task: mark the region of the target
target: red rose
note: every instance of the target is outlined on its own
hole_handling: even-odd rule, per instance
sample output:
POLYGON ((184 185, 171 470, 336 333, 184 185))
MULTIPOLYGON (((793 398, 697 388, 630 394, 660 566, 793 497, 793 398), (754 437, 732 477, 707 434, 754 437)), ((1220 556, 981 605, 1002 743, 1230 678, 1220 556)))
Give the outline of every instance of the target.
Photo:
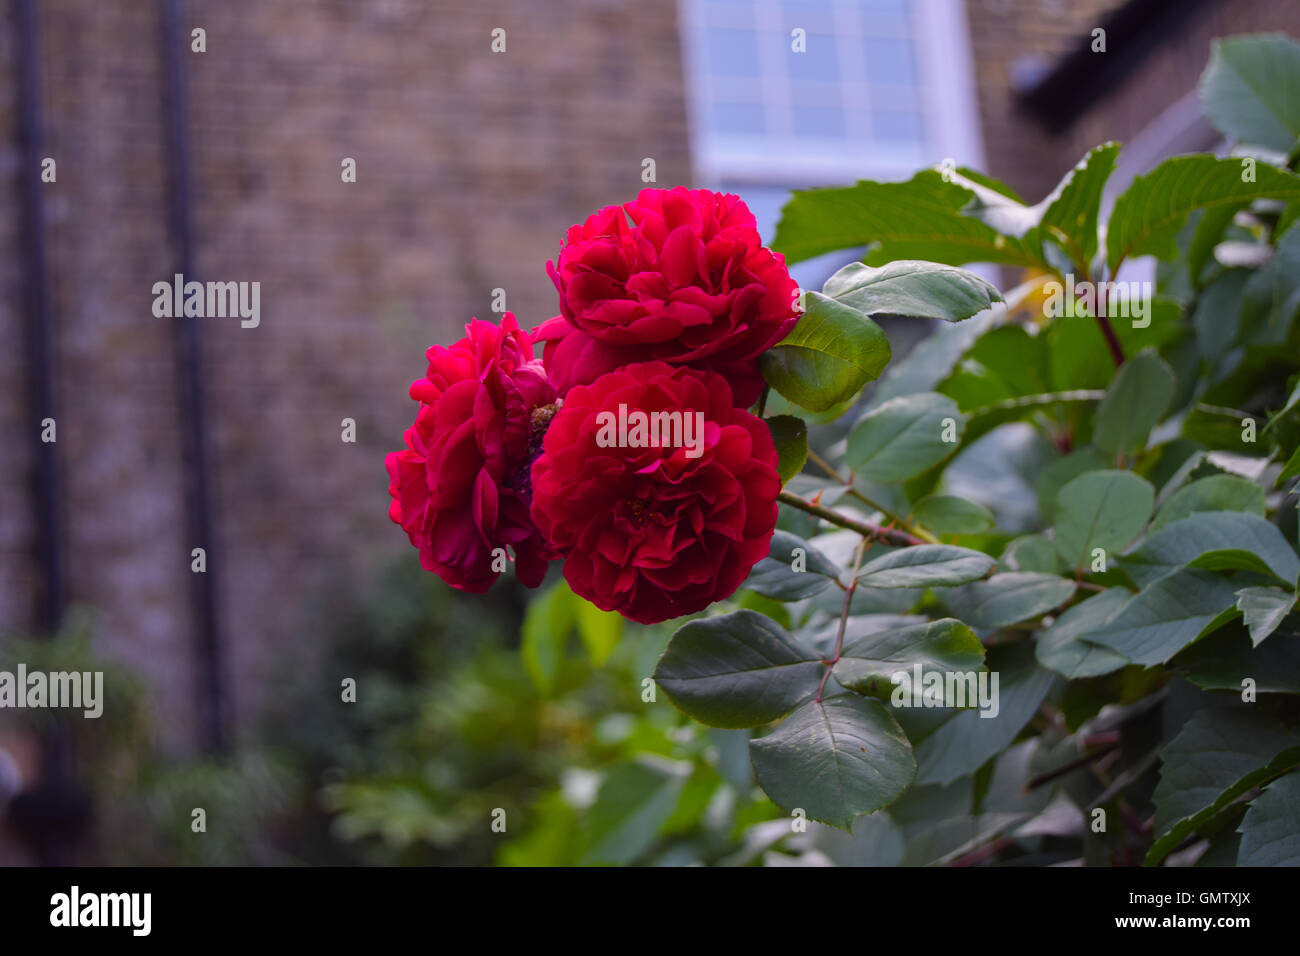
POLYGON ((542 452, 532 468, 532 513, 538 527, 565 558, 564 575, 573 591, 605 610, 615 610, 640 623, 653 623, 698 611, 736 591, 754 564, 767 555, 777 518, 777 454, 766 423, 734 404, 732 390, 721 375, 649 361, 603 375, 590 385, 573 387, 546 432, 542 452), (653 447, 652 438, 666 439, 672 447, 653 447))
POLYGON ((561 314, 538 327, 535 334, 546 343, 543 360, 559 395, 630 362, 657 360, 720 372, 731 383, 737 405, 745 407, 757 400, 763 384, 756 357, 785 337, 798 317, 793 305, 796 288, 781 257, 763 246, 749 207, 736 196, 678 187, 643 190, 636 201, 604 209, 569 230, 557 262, 548 262, 548 271, 559 293, 561 314))
POLYGON ((411 384, 410 395, 422 404, 414 424, 404 435, 408 448, 386 455, 392 520, 401 525, 420 552, 421 565, 457 588, 477 593, 485 592, 500 573, 492 569, 494 548, 513 548, 518 579, 532 588, 540 583, 553 553, 533 524, 529 511, 528 469, 534 445, 534 411, 556 399, 541 363, 533 358, 532 344, 511 313, 505 313, 501 326, 475 319, 466 326, 467 336, 449 347, 435 346, 428 350, 428 377, 411 384))

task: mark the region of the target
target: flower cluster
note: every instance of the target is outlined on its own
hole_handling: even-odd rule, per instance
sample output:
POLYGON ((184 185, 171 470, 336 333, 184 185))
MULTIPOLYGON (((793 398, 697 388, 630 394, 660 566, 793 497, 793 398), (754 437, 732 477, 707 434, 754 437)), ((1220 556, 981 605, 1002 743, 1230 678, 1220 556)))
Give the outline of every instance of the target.
POLYGON ((511 552, 521 582, 539 585, 550 560, 560 559, 570 588, 597 606, 647 624, 694 612, 734 592, 766 553, 777 519, 777 453, 766 423, 745 409, 757 400, 763 386, 757 358, 787 335, 796 321, 795 286, 780 256, 762 246, 751 211, 736 196, 679 188, 643 190, 635 201, 606 208, 570 229, 560 255, 547 268, 559 295, 560 314, 525 334, 509 312, 499 326, 474 319, 458 343, 430 348, 428 374, 410 387, 420 409, 402 450, 387 455, 392 516, 419 549, 422 565, 459 589, 481 593, 504 571, 511 552))

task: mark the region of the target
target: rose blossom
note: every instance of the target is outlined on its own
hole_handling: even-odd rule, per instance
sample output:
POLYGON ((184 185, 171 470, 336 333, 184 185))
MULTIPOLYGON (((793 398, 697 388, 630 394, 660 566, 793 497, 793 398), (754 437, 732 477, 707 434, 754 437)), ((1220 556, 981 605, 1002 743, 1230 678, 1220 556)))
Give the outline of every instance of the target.
POLYGON ((756 357, 786 336, 796 320, 794 301, 796 289, 781 256, 763 246, 751 211, 734 195, 680 188, 643 190, 635 201, 603 209, 570 230, 557 261, 548 263, 548 272, 559 293, 561 315, 542 324, 534 333, 546 343, 543 356, 550 379, 560 395, 626 363, 655 360, 717 371, 730 381, 737 406, 746 407, 758 399, 763 384, 756 357))
POLYGON ((537 587, 553 554, 530 518, 528 472, 536 429, 547 412, 534 413, 555 400, 541 363, 533 358, 531 341, 508 311, 499 326, 475 318, 466 327, 466 336, 451 346, 429 348, 427 377, 411 384, 410 397, 422 403, 413 426, 405 434, 407 448, 387 455, 385 463, 390 477, 390 518, 401 525, 420 552, 421 565, 459 589, 482 594, 500 573, 492 570, 494 548, 513 548, 518 578, 527 586, 537 587))
POLYGON ((542 453, 532 468, 532 514, 540 530, 565 558, 564 575, 573 591, 605 610, 618 610, 633 621, 653 623, 697 611, 737 590, 754 564, 766 556, 777 518, 777 453, 766 423, 746 411, 735 407, 731 388, 719 374, 655 362, 634 364, 604 375, 590 385, 572 387, 546 433, 542 453), (703 447, 627 447, 634 442, 622 440, 609 447, 608 432, 601 429, 621 404, 638 412, 704 413, 703 447))

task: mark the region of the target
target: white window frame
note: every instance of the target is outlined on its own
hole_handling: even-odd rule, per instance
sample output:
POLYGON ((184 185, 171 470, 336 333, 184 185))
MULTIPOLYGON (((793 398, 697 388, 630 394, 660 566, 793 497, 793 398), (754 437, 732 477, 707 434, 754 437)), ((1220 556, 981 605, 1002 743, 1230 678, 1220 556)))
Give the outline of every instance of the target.
MULTIPOLYGON (((777 137, 755 149, 716 148, 705 126, 703 95, 704 53, 699 44, 699 0, 678 0, 679 23, 691 145, 697 182, 802 187, 851 183, 859 179, 895 180, 908 178, 919 168, 951 159, 955 164, 983 168, 984 158, 974 72, 964 0, 911 0, 911 32, 915 51, 925 142, 920 157, 913 149, 891 150, 885 144, 836 154, 816 148, 798 151, 777 137)), ((864 14, 854 0, 831 0, 835 24, 846 26, 864 14)), ((777 0, 750 0, 754 5, 759 30, 774 31, 777 0)), ((771 84, 764 92, 765 105, 775 110, 786 110, 785 84, 771 84)), ((853 55, 845 46, 838 50, 853 55)))

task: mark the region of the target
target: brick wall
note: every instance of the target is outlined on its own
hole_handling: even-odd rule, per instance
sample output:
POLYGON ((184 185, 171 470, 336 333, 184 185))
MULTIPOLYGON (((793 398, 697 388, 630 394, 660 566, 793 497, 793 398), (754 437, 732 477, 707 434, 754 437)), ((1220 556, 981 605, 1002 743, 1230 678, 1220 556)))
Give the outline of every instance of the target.
MULTIPOLYGON (((494 287, 526 325, 554 315, 554 294, 544 270, 566 227, 602 205, 631 198, 641 186, 641 160, 654 157, 660 186, 691 181, 675 5, 624 0, 573 0, 565 3, 306 0, 193 0, 184 6, 195 192, 196 279, 261 282, 261 325, 244 330, 237 319, 204 319, 218 538, 224 562, 218 597, 236 717, 246 724, 287 663, 313 652, 305 609, 322 587, 412 551, 388 517, 383 453, 397 447, 415 412, 405 387, 424 372, 424 349, 457 336, 470 316, 489 317, 494 287), (206 30, 206 53, 187 50, 192 27, 206 30), (357 160, 357 183, 341 182, 342 158, 357 160), (356 444, 339 439, 345 416, 357 422, 356 444), (506 53, 491 53, 492 29, 506 30, 506 53)), ((160 4, 141 0, 46 0, 40 3, 48 152, 58 162, 58 182, 45 187, 57 347, 58 452, 64 476, 70 599, 98 609, 98 644, 150 678, 168 742, 182 748, 195 742, 194 643, 172 321, 152 316, 152 284, 172 276, 161 103, 160 4)), ((26 408, 20 351, 0 350, 0 423, 9 439, 0 449, 0 624, 29 628, 34 575, 26 408)), ((20 343, 24 318, 17 209, 0 218, 0 335, 20 343)), ((0 179, 16 182, 11 5, 0 8, 0 179)))
MULTIPOLYGON (((405 385, 423 373, 423 349, 454 337, 470 315, 488 316, 494 287, 527 325, 551 316, 555 297, 543 270, 567 225, 640 189, 641 159, 655 157, 660 186, 691 181, 675 3, 628 0, 421 2, 414 0, 189 0, 182 27, 206 30, 206 53, 184 53, 191 89, 198 279, 261 282, 261 326, 244 330, 234 318, 204 321, 218 536, 223 563, 219 601, 237 718, 246 724, 288 662, 313 650, 304 610, 323 587, 412 552, 389 521, 382 460, 414 416, 405 385), (340 420, 356 420, 358 443, 340 442, 340 420), (357 183, 340 181, 342 158, 357 160, 357 183), (491 30, 506 29, 506 53, 491 53, 491 30)), ((44 0, 40 4, 48 153, 58 161, 58 182, 46 186, 70 598, 99 610, 98 642, 150 678, 168 741, 182 748, 194 742, 194 642, 172 321, 152 317, 152 285, 174 270, 166 223, 166 162, 161 114, 160 3, 143 0, 44 0)), ((1037 201, 1090 145, 1108 138, 1128 139, 1196 82, 1213 35, 1285 26, 1298 33, 1297 7, 1260 0, 1208 4, 1066 134, 1052 138, 1016 109, 1010 84, 1029 56, 1046 65, 1098 25, 1116 0, 967 0, 989 170, 1037 201)), ((28 417, 23 382, 22 232, 13 203, 0 218, 0 334, 10 346, 0 358, 0 626, 31 627, 34 584, 28 417)), ((0 190, 17 195, 12 4, 3 2, 0 19, 0 190)))
MULTIPOLYGON (((1281 30, 1300 36, 1300 5, 1269 0, 1213 0, 1189 5, 1189 13, 1164 35, 1124 80, 1093 105, 1066 130, 1054 136, 1017 106, 1014 87, 1018 72, 1027 72, 1028 63, 1048 67, 1105 22, 1107 14, 1123 4, 1116 0, 967 0, 988 171, 1017 189, 1028 202, 1038 202, 1091 147, 1108 140, 1128 142, 1179 99, 1194 89, 1208 59, 1211 39, 1240 33, 1281 30)), ((1092 54, 1097 57, 1112 56, 1124 37, 1107 36, 1108 53, 1092 54)), ((1081 86, 1091 82, 1088 74, 1076 78, 1081 86)))
POLYGON ((1197 8, 1197 12, 1164 37, 1160 46, 1141 62, 1122 85, 1108 94, 1074 124, 1063 139, 1062 149, 1079 157, 1093 144, 1112 138, 1129 143, 1139 131, 1173 103, 1195 89, 1209 58, 1211 41, 1215 38, 1247 33, 1283 31, 1295 37, 1300 36, 1300 4, 1261 0, 1211 0, 1197 8))
POLYGON ((1029 202, 1037 202, 1053 188, 1060 177, 1079 157, 1067 154, 1059 139, 1046 135, 1041 127, 1017 106, 1015 85, 1034 73, 1049 70, 1056 60, 1075 46, 1081 37, 1088 35, 1123 0, 966 0, 983 136, 988 172, 1011 185, 1029 202))

